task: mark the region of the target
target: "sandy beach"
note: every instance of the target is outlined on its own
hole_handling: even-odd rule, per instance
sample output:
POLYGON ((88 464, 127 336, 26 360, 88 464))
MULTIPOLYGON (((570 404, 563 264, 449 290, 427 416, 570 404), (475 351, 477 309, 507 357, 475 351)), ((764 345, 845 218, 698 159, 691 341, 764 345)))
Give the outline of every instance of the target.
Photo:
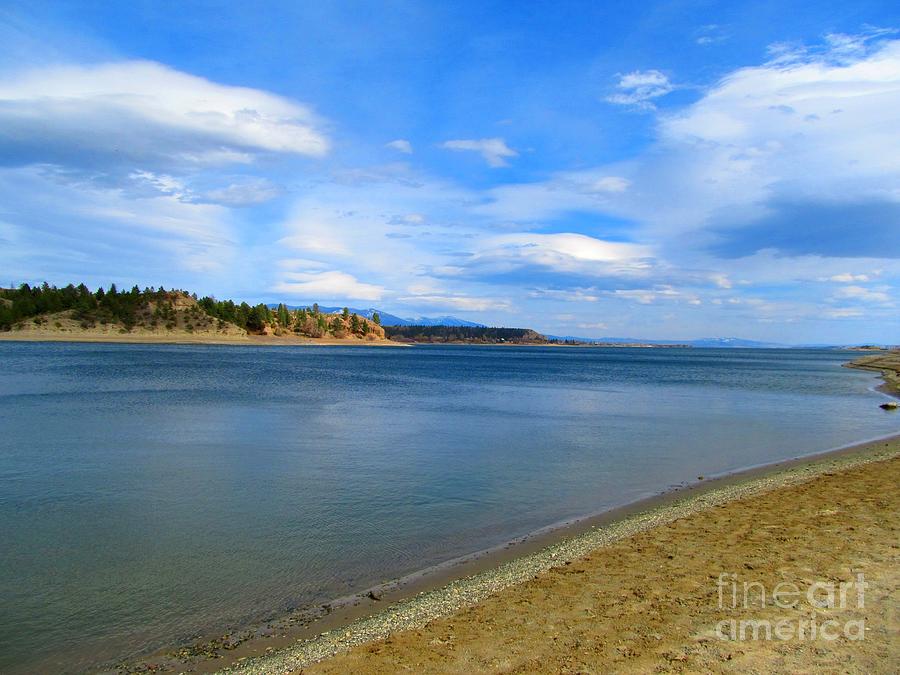
POLYGON ((896 489, 900 476, 900 436, 816 458, 795 461, 733 477, 608 523, 588 525, 585 531, 532 553, 406 599, 377 614, 335 627, 320 635, 257 658, 240 658, 229 670, 242 673, 357 672, 767 672, 776 671, 895 672, 900 662, 897 634, 900 502, 896 489), (816 606, 831 585, 838 590, 843 581, 849 599, 864 582, 864 606, 848 600, 825 607, 816 606), (759 589, 771 594, 780 583, 794 585, 798 602, 792 607, 776 607, 772 595, 761 605, 759 589), (758 639, 726 639, 731 631, 740 638, 741 621, 762 622, 758 639), (793 629, 790 639, 765 639, 765 625, 771 630, 780 623, 782 635, 793 629), (810 638, 813 623, 829 636, 837 629, 837 639, 810 638), (864 639, 855 639, 860 620, 864 625, 864 639), (744 583, 752 589, 747 599, 743 596, 744 583), (813 587, 812 602, 805 594, 813 587))

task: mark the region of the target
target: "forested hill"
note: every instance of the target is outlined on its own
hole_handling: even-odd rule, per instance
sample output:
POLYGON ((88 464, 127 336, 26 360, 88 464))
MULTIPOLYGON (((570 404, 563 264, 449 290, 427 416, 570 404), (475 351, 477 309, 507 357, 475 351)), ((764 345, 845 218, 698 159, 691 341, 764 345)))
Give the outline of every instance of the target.
POLYGON ((373 321, 344 310, 334 314, 322 313, 316 305, 289 311, 283 303, 273 310, 263 304, 252 306, 244 302, 222 301, 209 297, 200 298, 183 290, 169 290, 153 287, 141 289, 136 286, 126 291, 117 290, 116 285, 92 291, 83 284, 59 288, 46 284, 32 287, 25 284, 15 289, 0 289, 0 331, 42 330, 72 333, 113 328, 122 333, 138 332, 158 334, 185 333, 212 335, 246 334, 346 339, 381 340, 385 337, 376 314, 373 321))
POLYGON ((489 344, 507 343, 514 344, 544 344, 548 342, 547 338, 531 329, 458 326, 384 326, 386 336, 391 340, 418 343, 456 343, 489 344))
POLYGON ((309 307, 289 308, 283 304, 275 305, 238 303, 207 297, 200 298, 186 291, 151 287, 120 290, 114 285, 92 291, 83 284, 58 288, 45 283, 40 286, 23 285, 14 289, 0 289, 0 331, 19 333, 54 333, 71 336, 87 333, 154 335, 158 336, 191 334, 197 338, 258 335, 371 340, 390 340, 409 343, 547 344, 547 337, 529 329, 470 326, 381 326, 377 311, 368 319, 346 308, 332 313, 321 310, 316 303, 309 307))

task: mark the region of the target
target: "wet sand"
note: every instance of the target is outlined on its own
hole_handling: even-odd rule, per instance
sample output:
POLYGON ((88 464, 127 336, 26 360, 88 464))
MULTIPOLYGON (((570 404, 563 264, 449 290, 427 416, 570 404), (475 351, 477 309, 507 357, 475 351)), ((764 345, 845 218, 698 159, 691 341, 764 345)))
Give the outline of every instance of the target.
POLYGON ((455 581, 437 590, 414 593, 415 587, 389 589, 380 600, 338 611, 304 630, 326 633, 302 642, 287 634, 269 643, 269 656, 239 659, 231 668, 241 673, 422 671, 427 672, 528 672, 796 670, 829 669, 895 673, 900 653, 897 646, 898 562, 900 436, 807 459, 800 459, 711 481, 540 535, 521 545, 465 563, 487 569, 457 568, 455 581), (770 607, 736 611, 718 608, 718 575, 736 574, 736 583, 758 582, 770 589, 783 580, 795 583, 804 592, 812 582, 852 581, 862 571, 868 584, 865 609, 823 610, 804 603, 790 612, 770 607), (818 616, 820 620, 865 616, 865 640, 720 640, 714 632, 719 621, 730 619, 786 618, 793 624, 818 616), (374 605, 389 605, 395 595, 404 599, 377 614, 352 621, 353 615, 372 613, 374 605))

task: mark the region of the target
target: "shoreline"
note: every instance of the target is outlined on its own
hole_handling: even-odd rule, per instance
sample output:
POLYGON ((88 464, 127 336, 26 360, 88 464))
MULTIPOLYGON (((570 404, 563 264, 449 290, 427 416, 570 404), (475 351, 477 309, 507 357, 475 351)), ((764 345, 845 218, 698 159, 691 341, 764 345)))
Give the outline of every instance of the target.
POLYGON ((879 373, 883 381, 878 387, 878 391, 900 398, 900 351, 883 351, 876 354, 862 357, 845 364, 847 368, 870 371, 879 373))
POLYGON ((233 633, 178 649, 166 648, 134 662, 116 672, 141 672, 150 662, 161 672, 230 672, 247 673, 284 672, 289 668, 300 668, 363 644, 384 638, 394 632, 414 628, 450 614, 618 540, 677 519, 691 513, 814 478, 822 473, 882 460, 887 446, 892 457, 900 454, 900 433, 708 477, 640 499, 564 522, 552 524, 502 544, 441 563, 295 613, 250 628, 247 638, 233 633), (497 577, 508 577, 498 586, 497 577))
POLYGON ((37 334, 23 335, 16 333, 0 333, 0 341, 11 342, 44 343, 126 344, 216 345, 229 346, 298 346, 302 347, 313 346, 406 347, 410 345, 387 340, 371 340, 324 338, 298 338, 286 336, 259 336, 255 335, 227 337, 211 337, 184 335, 73 335, 37 334))
POLYGON ((290 672, 344 653, 357 646, 385 639, 396 632, 416 629, 478 603, 621 540, 666 525, 684 517, 753 496, 762 495, 837 472, 900 456, 900 434, 893 435, 734 472, 677 488, 625 505, 556 526, 549 526, 504 545, 476 553, 370 589, 376 591, 379 601, 366 597, 366 591, 349 599, 364 600, 358 604, 337 607, 323 618, 261 645, 267 653, 244 644, 223 660, 196 664, 196 671, 250 674, 290 672))

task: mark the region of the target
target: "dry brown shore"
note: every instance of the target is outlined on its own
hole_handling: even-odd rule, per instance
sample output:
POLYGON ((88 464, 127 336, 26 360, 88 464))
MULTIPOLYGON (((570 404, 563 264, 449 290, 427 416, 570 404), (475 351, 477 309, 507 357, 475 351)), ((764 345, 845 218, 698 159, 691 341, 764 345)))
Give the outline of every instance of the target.
MULTIPOLYGON (((858 672, 886 672, 897 664, 898 648, 890 643, 890 630, 896 634, 897 570, 898 495, 895 487, 900 476, 900 435, 810 458, 802 458, 704 482, 550 532, 466 563, 405 587, 388 586, 380 602, 364 599, 360 605, 340 608, 310 626, 284 629, 284 635, 249 642, 220 655, 226 658, 190 665, 195 672, 209 672, 226 665, 238 673, 426 671, 433 672, 581 672, 711 671, 794 669, 804 673, 818 665, 852 673, 842 658, 860 659, 858 672), (724 618, 714 600, 718 572, 738 573, 740 579, 774 585, 780 581, 841 580, 861 569, 872 586, 866 593, 866 642, 778 641, 725 642, 709 637, 710 621, 724 618)), ((771 616, 769 608, 747 618, 771 616)), ((788 618, 800 620, 802 613, 788 612, 788 618)))
POLYGON ((900 351, 894 350, 887 352, 882 352, 860 358, 846 364, 846 367, 880 372, 885 383, 879 388, 885 392, 900 396, 900 351))

